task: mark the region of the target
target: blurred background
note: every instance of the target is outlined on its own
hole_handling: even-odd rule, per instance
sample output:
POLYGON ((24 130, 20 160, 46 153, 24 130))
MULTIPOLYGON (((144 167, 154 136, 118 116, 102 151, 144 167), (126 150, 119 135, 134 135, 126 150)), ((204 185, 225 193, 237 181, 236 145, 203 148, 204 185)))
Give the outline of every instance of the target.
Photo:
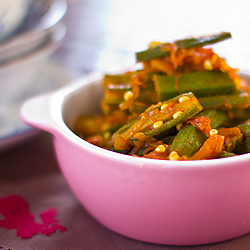
POLYGON ((226 59, 229 65, 244 71, 250 71, 250 26, 250 2, 246 0, 212 0, 208 1, 198 0, 125 0, 13 0, 0 0, 0 150, 7 148, 31 135, 34 131, 20 120, 19 115, 20 107, 24 101, 33 96, 55 90, 67 84, 80 77, 86 77, 90 74, 97 72, 102 73, 110 73, 134 66, 135 62, 134 52, 147 49, 149 42, 153 40, 166 42, 190 36, 209 34, 225 31, 231 32, 233 38, 217 44, 213 46, 215 52, 226 59))
POLYGON ((188 1, 182 0, 125 0, 69 0, 67 18, 68 29, 65 42, 62 47, 67 62, 88 72, 95 70, 105 70, 130 65, 134 63, 134 52, 146 48, 149 42, 153 40, 170 41, 187 36, 214 33, 224 31, 228 31, 232 33, 233 39, 218 44, 214 46, 216 51, 226 58, 231 66, 246 70, 250 70, 250 65, 249 61, 250 53, 249 41, 250 37, 250 2, 246 0, 212 0, 208 1, 200 0, 192 0, 188 1))

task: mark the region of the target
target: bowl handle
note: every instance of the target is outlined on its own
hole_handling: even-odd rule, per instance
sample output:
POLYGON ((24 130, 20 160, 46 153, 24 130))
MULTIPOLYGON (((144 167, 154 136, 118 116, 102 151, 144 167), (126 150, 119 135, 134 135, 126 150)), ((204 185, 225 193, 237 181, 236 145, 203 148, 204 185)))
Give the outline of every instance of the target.
POLYGON ((51 112, 50 100, 51 94, 47 94, 36 97, 35 97, 25 102, 22 107, 20 113, 21 119, 26 123, 34 127, 44 130, 53 134, 56 135, 57 131, 57 129, 55 129, 55 124, 56 124, 52 117, 51 112))

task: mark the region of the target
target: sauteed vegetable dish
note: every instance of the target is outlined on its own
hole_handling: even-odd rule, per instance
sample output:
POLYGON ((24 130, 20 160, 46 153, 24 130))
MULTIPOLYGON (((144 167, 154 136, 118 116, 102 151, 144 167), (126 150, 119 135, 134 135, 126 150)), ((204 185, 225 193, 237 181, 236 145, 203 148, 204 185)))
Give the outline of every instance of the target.
POLYGON ((151 42, 147 50, 136 53, 137 65, 141 65, 140 69, 114 75, 105 75, 103 82, 104 86, 104 96, 101 102, 102 115, 81 115, 76 123, 74 132, 86 141, 109 150, 137 157, 141 157, 168 160, 198 160, 229 157, 250 152, 250 109, 249 86, 242 81, 237 73, 237 69, 230 67, 225 60, 207 46, 232 37, 228 31, 217 34, 198 37, 193 37, 177 40, 171 43, 151 42))

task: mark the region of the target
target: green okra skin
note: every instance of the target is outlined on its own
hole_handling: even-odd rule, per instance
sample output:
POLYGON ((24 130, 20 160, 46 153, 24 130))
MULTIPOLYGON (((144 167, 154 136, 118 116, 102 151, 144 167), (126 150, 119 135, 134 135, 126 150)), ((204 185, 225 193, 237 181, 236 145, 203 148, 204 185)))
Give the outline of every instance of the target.
POLYGON ((205 109, 207 110, 203 110, 195 116, 202 116, 206 118, 209 118, 211 122, 210 121, 210 126, 213 130, 213 128, 217 128, 223 126, 229 119, 227 112, 223 111, 224 110, 214 109, 205 109))
POLYGON ((228 74, 220 71, 204 71, 200 72, 197 72, 186 74, 179 76, 171 76, 155 75, 154 78, 156 89, 158 96, 158 100, 162 101, 166 100, 182 93, 191 92, 198 98, 201 97, 220 95, 225 95, 236 94, 237 90, 235 83, 229 76, 228 74))
POLYGON ((235 151, 236 154, 239 154, 250 153, 250 139, 249 137, 247 138, 241 142, 241 143, 237 148, 235 151))
POLYGON ((175 41, 174 43, 179 47, 177 48, 183 48, 185 49, 197 47, 202 47, 209 44, 213 44, 224 40, 232 37, 231 33, 229 32, 223 32, 215 34, 203 36, 197 37, 198 38, 192 37, 175 41))
POLYGON ((113 148, 115 147, 113 147, 108 150, 118 153, 125 154, 129 154, 129 150, 117 150, 113 148))
POLYGON ((111 75, 106 74, 104 77, 104 86, 108 88, 108 87, 120 85, 121 86, 127 86, 129 84, 130 78, 132 74, 133 73, 128 74, 130 73, 124 74, 125 73, 121 74, 117 74, 111 75))
POLYGON ((119 123, 114 125, 113 125, 101 132, 100 135, 104 138, 106 133, 110 133, 111 135, 116 132, 116 131, 122 127, 123 126, 119 123))
POLYGON ((134 113, 139 115, 140 114, 144 112, 149 106, 149 105, 142 103, 134 103, 130 105, 129 110, 131 113, 134 113))
POLYGON ((126 92, 127 91, 131 89, 107 89, 105 92, 103 100, 103 104, 108 105, 118 105, 124 101, 124 95, 126 92))
POLYGON ((135 100, 135 101, 140 102, 147 104, 148 104, 149 107, 150 105, 158 102, 157 95, 157 94, 154 87, 152 86, 145 88, 141 88, 140 91, 139 95, 135 100))
POLYGON ((196 128, 191 124, 185 126, 183 126, 177 134, 172 143, 169 149, 170 153, 172 151, 176 151, 180 156, 185 155, 189 157, 193 155, 194 153, 198 151, 207 138, 207 136, 196 128))
POLYGON ((164 100, 162 103, 161 101, 159 102, 155 105, 153 105, 146 110, 145 112, 149 112, 153 110, 154 109, 159 108, 163 105, 171 102, 179 101, 180 98, 183 97, 195 98, 196 100, 197 106, 201 107, 200 108, 201 111, 202 109, 202 108, 195 95, 191 92, 187 92, 182 94, 181 94, 173 97, 167 100, 164 100))
POLYGON ((147 73, 145 76, 144 80, 144 84, 147 86, 154 86, 154 81, 153 79, 155 75, 164 75, 164 73, 160 72, 149 72, 151 73, 147 73))
POLYGON ((243 122, 239 122, 238 124, 242 123, 250 118, 250 109, 249 107, 245 109, 234 109, 230 110, 231 114, 233 118, 233 119, 237 120, 241 120, 243 122))
POLYGON ((138 118, 135 119, 129 122, 117 130, 115 133, 121 134, 128 130, 131 126, 132 126, 140 119, 138 118))
POLYGON ((167 121, 161 126, 157 128, 144 132, 145 135, 149 137, 151 137, 156 136, 169 130, 178 124, 192 117, 203 109, 201 107, 199 104, 194 104, 187 109, 188 110, 183 111, 181 115, 180 115, 176 118, 172 118, 171 120, 167 121))
POLYGON ((121 127, 116 131, 114 133, 112 136, 111 140, 110 141, 111 145, 112 144, 117 134, 122 134, 124 133, 131 127, 140 119, 138 118, 135 119, 129 122, 121 127))
POLYGON ((242 142, 243 140, 243 134, 240 134, 235 137, 233 143, 232 141, 232 145, 229 146, 227 150, 227 151, 231 152, 235 152, 242 142))
MULTIPOLYGON (((136 153, 133 153, 138 156, 141 156, 142 157, 144 152, 146 149, 147 148, 143 148, 139 149, 136 153)), ((133 150, 132 148, 131 152, 133 150)))
MULTIPOLYGON (((132 87, 118 85, 116 86, 112 86, 112 88, 107 88, 103 99, 103 104, 108 105, 118 105, 125 101, 124 96, 125 92, 133 89, 130 88, 132 87)), ((152 103, 156 103, 158 100, 156 91, 155 91, 153 86, 149 86, 149 87, 141 89, 139 95, 135 100, 137 102, 139 102, 147 104, 147 106, 151 105, 152 103)))
MULTIPOLYGON (((231 33, 229 32, 222 32, 217 34, 198 37, 191 37, 179 40, 174 41, 175 46, 176 45, 178 49, 183 49, 181 48, 187 49, 197 47, 201 47, 205 45, 212 44, 222 41, 226 39, 231 38, 231 33)), ((137 62, 146 61, 157 58, 170 55, 171 47, 171 43, 163 43, 163 44, 144 51, 137 52, 136 54, 136 58, 137 62)))
MULTIPOLYGON (((164 102, 160 102, 155 105, 150 106, 141 116, 128 124, 119 129, 112 137, 114 139, 117 133, 125 138, 132 132, 134 133, 141 132, 150 139, 152 137, 164 133, 178 124, 189 118, 193 116, 202 110, 202 108, 197 99, 191 92, 189 93, 185 93, 170 99, 164 102), (177 111, 183 110, 181 114, 175 118, 172 117, 169 112, 160 111, 162 106, 170 103, 174 103, 179 106, 176 107, 177 111), (143 117, 147 117, 149 118, 144 118, 143 123, 140 128, 141 129, 136 128, 134 129, 133 125, 138 126, 134 124, 143 117), (151 128, 153 119, 155 124, 156 121, 163 121, 163 125, 153 129, 151 128), (179 101, 181 97, 188 97, 189 100, 193 102, 185 102, 180 103, 179 101), (154 115, 154 110, 157 111, 157 110, 162 113, 157 113, 157 119, 154 115), (143 124, 145 126, 143 129, 143 124)), ((133 135, 130 140, 133 140, 133 135)))
POLYGON ((172 136, 167 136, 163 138, 159 139, 162 140, 163 143, 167 145, 171 144, 171 143, 175 136, 171 135, 172 136))
POLYGON ((219 157, 220 158, 225 158, 235 156, 237 155, 235 154, 234 153, 223 150, 222 151, 219 157))
MULTIPOLYGON (((131 76, 140 74, 144 70, 138 70, 136 71, 118 74, 110 74, 112 75, 106 74, 104 77, 104 87, 108 89, 116 88, 116 89, 120 88, 121 89, 125 89, 130 88, 130 84, 131 76)), ((156 74, 162 75, 164 73, 156 72, 148 72, 148 73, 144 75, 143 79, 141 79, 145 85, 146 86, 153 86, 154 84, 153 80, 153 76, 156 74)))
POLYGON ((212 108, 217 109, 228 110, 238 108, 242 109, 246 108, 250 105, 250 101, 249 94, 245 93, 240 93, 238 94, 230 95, 212 96, 208 97, 204 97, 198 98, 198 99, 200 103, 204 110, 205 109, 212 108))
POLYGON ((239 129, 240 127, 241 132, 246 138, 250 138, 250 123, 246 123, 238 125, 239 129))
POLYGON ((144 51, 137 52, 136 55, 136 61, 139 62, 146 61, 154 59, 165 56, 169 56, 170 54, 171 48, 171 44, 169 43, 165 43, 159 46, 154 47, 144 51), (167 48, 166 50, 163 48, 168 46, 169 47, 169 51, 167 48))
MULTIPOLYGON (((156 138, 158 140, 165 140, 165 138, 171 137, 177 134, 178 131, 177 130, 175 126, 171 128, 167 130, 166 130, 162 133, 159 134, 153 137, 156 138)), ((164 142, 164 143, 168 144, 165 142, 164 142)))

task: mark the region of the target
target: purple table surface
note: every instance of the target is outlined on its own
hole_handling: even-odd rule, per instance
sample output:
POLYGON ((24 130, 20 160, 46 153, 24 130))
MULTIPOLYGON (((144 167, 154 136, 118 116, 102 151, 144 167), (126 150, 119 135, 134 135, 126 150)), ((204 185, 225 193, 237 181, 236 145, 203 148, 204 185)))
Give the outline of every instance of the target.
POLYGON ((52 135, 43 132, 35 137, 12 149, 5 152, 0 155, 0 197, 4 197, 13 194, 21 195, 28 202, 31 213, 35 215, 36 220, 39 221, 38 217, 39 213, 51 207, 58 207, 58 218, 61 225, 65 226, 67 230, 65 233, 58 230, 50 236, 46 236, 42 234, 35 235, 30 239, 22 239, 16 236, 16 229, 8 230, 5 228, 0 228, 0 248, 16 250, 37 250, 58 249, 63 250, 72 249, 101 250, 105 249, 116 250, 137 250, 141 249, 148 250, 158 250, 162 249, 175 250, 233 250, 237 249, 241 250, 250 249, 250 234, 245 235, 235 239, 224 242, 214 244, 199 246, 175 246, 159 245, 142 242, 125 237, 114 232, 108 229, 95 220, 82 206, 72 192, 61 173, 54 153, 52 135))

